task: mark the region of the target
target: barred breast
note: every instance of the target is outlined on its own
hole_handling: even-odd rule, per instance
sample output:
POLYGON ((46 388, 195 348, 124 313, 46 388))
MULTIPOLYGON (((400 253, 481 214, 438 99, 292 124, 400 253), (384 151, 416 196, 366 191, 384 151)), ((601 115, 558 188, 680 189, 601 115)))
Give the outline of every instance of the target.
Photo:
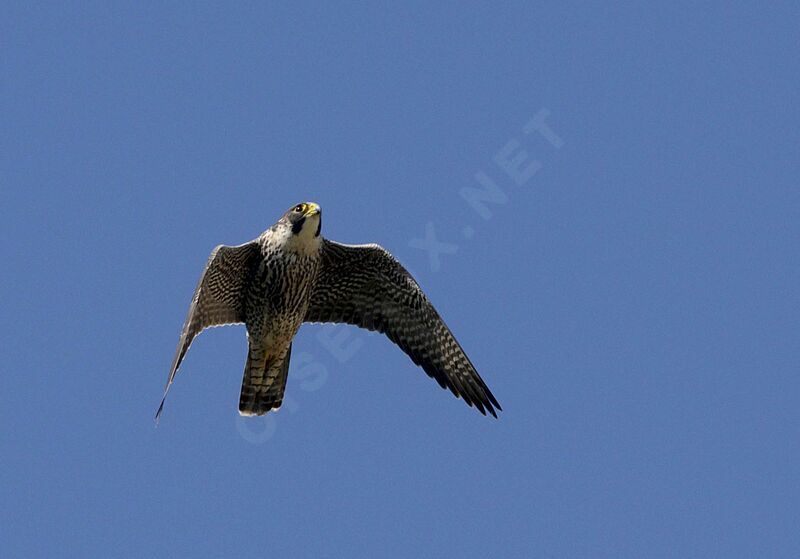
POLYGON ((311 256, 303 256, 278 250, 269 251, 260 263, 249 286, 246 308, 246 322, 248 333, 253 341, 259 341, 268 348, 272 347, 276 349, 289 344, 302 323, 305 316, 310 298, 311 290, 317 276, 319 259, 311 256))

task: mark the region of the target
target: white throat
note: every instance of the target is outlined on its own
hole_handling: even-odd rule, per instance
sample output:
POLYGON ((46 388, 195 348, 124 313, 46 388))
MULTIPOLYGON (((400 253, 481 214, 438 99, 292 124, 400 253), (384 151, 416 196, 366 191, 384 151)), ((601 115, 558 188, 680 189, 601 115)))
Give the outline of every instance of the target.
POLYGON ((312 256, 318 254, 322 241, 322 235, 315 235, 319 227, 320 218, 318 214, 307 218, 303 224, 302 228, 299 233, 293 233, 290 225, 284 228, 281 232, 284 250, 304 256, 312 256))

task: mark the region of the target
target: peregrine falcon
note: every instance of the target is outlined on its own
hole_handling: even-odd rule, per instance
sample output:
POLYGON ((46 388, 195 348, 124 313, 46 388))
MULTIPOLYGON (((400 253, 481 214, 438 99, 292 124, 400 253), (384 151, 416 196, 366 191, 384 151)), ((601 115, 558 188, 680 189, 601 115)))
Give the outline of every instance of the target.
POLYGON ((303 322, 322 323, 344 323, 383 333, 439 384, 485 415, 487 411, 496 418, 501 407, 459 344, 409 272, 387 251, 377 244, 347 245, 324 239, 321 235, 321 209, 316 203, 300 203, 287 211, 276 223, 254 240, 238 246, 220 245, 213 250, 192 299, 156 418, 161 415, 168 391, 194 338, 208 327, 245 323, 249 345, 239 402, 239 413, 245 416, 262 415, 281 406, 288 372, 293 338, 303 322))

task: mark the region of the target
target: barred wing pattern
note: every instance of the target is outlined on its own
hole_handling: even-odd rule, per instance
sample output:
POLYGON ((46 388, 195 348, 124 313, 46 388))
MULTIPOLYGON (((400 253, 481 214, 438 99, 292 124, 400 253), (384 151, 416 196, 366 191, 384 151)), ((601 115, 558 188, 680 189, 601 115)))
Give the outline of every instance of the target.
POLYGON ((194 294, 185 323, 183 327, 161 403, 156 414, 156 422, 162 412, 165 400, 180 365, 194 338, 206 328, 244 322, 244 300, 251 271, 260 254, 258 242, 253 241, 235 247, 218 245, 212 252, 194 294))
POLYGON ((345 245, 324 239, 321 268, 310 302, 305 321, 345 323, 384 333, 431 377, 485 415, 487 411, 496 418, 495 408, 502 409, 448 328, 411 275, 391 254, 378 245, 345 245))

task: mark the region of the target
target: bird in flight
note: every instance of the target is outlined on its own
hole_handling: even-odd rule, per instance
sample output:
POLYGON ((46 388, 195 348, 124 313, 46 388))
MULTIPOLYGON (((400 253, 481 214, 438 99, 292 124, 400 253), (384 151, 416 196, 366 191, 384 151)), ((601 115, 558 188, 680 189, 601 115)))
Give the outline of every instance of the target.
POLYGON ((239 401, 239 413, 244 416, 262 415, 281 406, 289 367, 293 339, 302 323, 344 323, 383 333, 440 385, 485 415, 502 409, 451 332, 408 271, 387 251, 377 244, 345 245, 321 237, 321 208, 316 203, 300 203, 287 211, 276 223, 254 240, 238 246, 217 246, 212 252, 193 296, 156 417, 158 422, 168 392, 193 339, 208 327, 245 323, 249 345, 239 401))

